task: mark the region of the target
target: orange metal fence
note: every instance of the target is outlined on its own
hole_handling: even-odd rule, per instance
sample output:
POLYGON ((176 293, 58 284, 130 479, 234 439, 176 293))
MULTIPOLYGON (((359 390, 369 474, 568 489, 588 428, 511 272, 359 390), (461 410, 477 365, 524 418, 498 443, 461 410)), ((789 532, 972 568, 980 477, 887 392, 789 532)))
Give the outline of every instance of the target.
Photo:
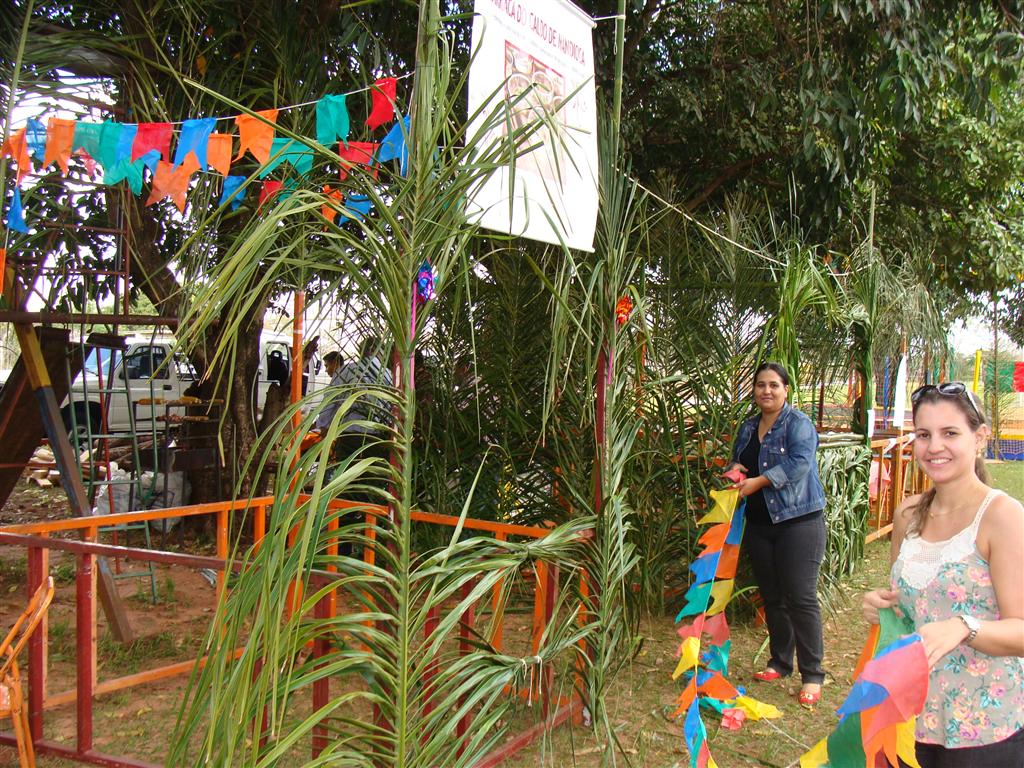
MULTIPOLYGON (((56 550, 73 553, 76 559, 76 686, 56 694, 47 694, 47 658, 48 626, 44 620, 32 635, 28 645, 29 726, 37 751, 85 763, 123 768, 158 768, 153 764, 126 756, 102 753, 94 749, 93 703, 96 696, 188 673, 198 663, 205 664, 205 657, 101 681, 97 674, 96 557, 109 557, 217 571, 218 600, 224 591, 226 570, 240 570, 240 561, 228 561, 230 514, 241 510, 251 514, 254 548, 258 548, 266 533, 266 516, 275 499, 269 496, 250 499, 9 526, 0 528, 0 544, 20 546, 27 550, 27 588, 30 595, 49 577, 49 551, 56 550), (98 543, 98 534, 101 528, 158 520, 209 515, 216 518, 216 556, 211 557, 98 543), (76 702, 76 739, 74 747, 43 739, 44 711, 70 702, 76 702), (83 540, 54 538, 55 533, 79 532, 83 540)), ((520 734, 486 758, 480 766, 494 765, 535 739, 544 729, 556 726, 583 709, 577 695, 552 697, 553 680, 542 680, 520 695, 539 697, 545 721, 520 734)), ((537 561, 534 568, 536 578, 531 637, 533 652, 537 653, 545 629, 552 616, 559 588, 558 567, 537 561)), ((415 511, 409 516, 416 522, 490 533, 501 542, 514 535, 541 539, 550 532, 546 528, 455 517, 415 511)), ((356 509, 365 512, 367 538, 376 538, 376 518, 389 512, 384 506, 333 499, 329 509, 356 509)), ((503 584, 494 585, 490 602, 494 617, 490 643, 499 650, 503 647, 504 607, 501 597, 503 584)), ((473 606, 464 613, 460 624, 460 653, 470 653, 469 641, 476 612, 473 606)), ((314 607, 318 619, 335 616, 336 599, 333 591, 314 607)), ((328 703, 327 680, 312 684, 313 711, 328 703)), ((312 748, 315 757, 326 745, 326 732, 319 727, 313 731, 312 748)), ((329 571, 313 571, 310 578, 315 584, 335 578, 329 571)), ((14 734, 0 731, 0 744, 14 744, 14 734)), ((375 552, 369 545, 364 551, 364 561, 372 565, 375 552)), ((314 656, 327 653, 325 642, 313 649, 314 656)), ((436 616, 424 630, 430 634, 440 617, 436 616)), ((466 721, 457 725, 457 735, 465 735, 466 721)), ((582 574, 584 592, 587 578, 582 574)))

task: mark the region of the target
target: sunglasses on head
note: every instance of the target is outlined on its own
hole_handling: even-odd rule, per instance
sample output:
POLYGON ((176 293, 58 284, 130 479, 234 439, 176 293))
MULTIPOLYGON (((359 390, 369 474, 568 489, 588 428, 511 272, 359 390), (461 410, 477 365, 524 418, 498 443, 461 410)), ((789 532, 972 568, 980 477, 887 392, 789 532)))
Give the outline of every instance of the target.
POLYGON ((964 383, 957 381, 944 382, 937 385, 927 384, 916 389, 910 396, 912 406, 916 407, 922 398, 931 391, 935 391, 941 396, 945 397, 960 398, 966 401, 981 421, 985 421, 964 383))

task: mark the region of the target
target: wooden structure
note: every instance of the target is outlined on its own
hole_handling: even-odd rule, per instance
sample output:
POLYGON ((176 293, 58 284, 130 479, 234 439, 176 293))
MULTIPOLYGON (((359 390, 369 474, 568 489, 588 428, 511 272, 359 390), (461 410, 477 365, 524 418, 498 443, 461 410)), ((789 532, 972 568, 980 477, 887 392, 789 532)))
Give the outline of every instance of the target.
MULTIPOLYGON (((226 572, 242 568, 238 561, 228 561, 230 514, 244 511, 251 520, 255 547, 265 537, 267 512, 275 500, 269 496, 243 501, 230 501, 94 517, 90 516, 0 528, 0 544, 25 547, 28 561, 28 588, 31 593, 49 580, 49 551, 58 550, 73 553, 76 559, 76 684, 72 689, 50 694, 47 689, 47 627, 44 623, 36 627, 29 640, 28 679, 28 728, 38 752, 83 763, 120 768, 160 768, 155 764, 122 755, 105 754, 94 749, 93 704, 97 696, 189 673, 202 659, 181 662, 134 674, 101 681, 97 677, 96 564, 100 556, 215 570, 218 574, 218 597, 223 592, 226 572), (211 516, 216 518, 216 557, 210 557, 101 544, 96 541, 100 528, 178 517, 211 516), (76 706, 76 739, 74 747, 42 738, 45 710, 74 702, 76 706), (83 540, 59 538, 53 534, 78 532, 83 540)), ((477 768, 490 768, 538 738, 544 732, 583 712, 579 695, 557 696, 554 692, 554 671, 549 667, 533 686, 517 694, 539 702, 544 721, 519 734, 484 759, 477 768)), ((536 585, 532 615, 531 648, 537 654, 545 630, 553 614, 559 588, 559 570, 540 562, 535 564, 536 585)), ((500 541, 512 536, 542 538, 550 532, 545 528, 463 518, 413 511, 411 517, 415 522, 491 533, 500 541)), ((330 509, 357 509, 365 511, 366 537, 376 539, 376 519, 389 511, 383 506, 337 500, 330 502, 330 509)), ((501 582, 493 587, 490 607, 496 618, 488 641, 500 651, 505 641, 501 582)), ((470 653, 476 610, 473 606, 463 614, 459 632, 459 653, 470 653)), ((313 711, 327 704, 330 693, 325 679, 310 686, 313 711)), ((332 591, 315 605, 316 616, 323 618, 334 616, 337 609, 336 593, 332 591)), ((311 747, 314 758, 326 747, 327 730, 314 728, 311 747)), ((319 586, 338 579, 331 571, 313 571, 309 584, 319 586)), ((317 640, 312 651, 315 657, 328 653, 327 640, 317 640)), ((0 732, 0 744, 15 744, 16 735, 0 732)), ((465 719, 457 725, 457 736, 468 738, 465 719)), ((375 551, 367 545, 363 561, 373 564, 375 551)), ((336 554, 336 544, 328 546, 329 554, 336 554)), ((425 632, 433 631, 430 621, 425 632)))
POLYGON ((927 479, 914 462, 912 448, 913 434, 901 434, 890 438, 875 439, 871 441, 872 463, 877 469, 877 491, 871 499, 871 508, 869 516, 869 532, 866 541, 870 542, 891 533, 895 510, 906 497, 922 491, 926 486, 927 479))
POLYGON ((25 710, 22 683, 17 662, 18 656, 35 631, 45 620, 46 614, 54 594, 54 584, 51 576, 36 589, 27 606, 0 645, 0 718, 11 717, 21 768, 35 768, 34 749, 29 727, 28 715, 25 710))

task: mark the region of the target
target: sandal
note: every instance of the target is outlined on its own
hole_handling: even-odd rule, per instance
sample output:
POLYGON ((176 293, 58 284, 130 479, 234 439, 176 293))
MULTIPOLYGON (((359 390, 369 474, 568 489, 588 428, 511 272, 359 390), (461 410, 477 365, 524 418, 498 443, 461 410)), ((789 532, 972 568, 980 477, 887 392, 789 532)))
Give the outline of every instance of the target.
POLYGON ((773 668, 768 667, 764 670, 754 673, 753 678, 758 681, 763 682, 769 682, 774 681, 784 676, 781 673, 773 668))
POLYGON ((802 690, 798 693, 797 698, 800 705, 809 710, 813 710, 815 706, 821 699, 821 689, 820 688, 816 691, 810 691, 802 690))

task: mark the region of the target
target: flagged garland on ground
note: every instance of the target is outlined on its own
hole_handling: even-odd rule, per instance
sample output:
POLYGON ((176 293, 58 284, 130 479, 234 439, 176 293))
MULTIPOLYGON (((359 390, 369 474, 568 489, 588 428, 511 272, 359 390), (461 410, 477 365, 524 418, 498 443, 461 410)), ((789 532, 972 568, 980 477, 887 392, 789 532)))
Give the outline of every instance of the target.
POLYGON ((677 699, 675 716, 683 716, 683 733, 693 768, 713 767, 717 765, 707 744, 707 732, 700 709, 717 711, 722 716, 722 727, 739 730, 745 721, 781 717, 781 712, 775 707, 748 697, 743 689, 732 685, 726 678, 731 644, 729 629, 724 609, 731 598, 744 526, 745 503, 740 505, 736 489, 711 491, 713 506, 697 523, 710 526, 700 538, 704 550, 689 566, 695 578, 686 594, 684 606, 676 617, 676 622, 691 619, 676 629, 681 639, 678 664, 672 676, 685 682, 684 690, 677 699), (704 636, 708 637, 707 645, 701 644, 704 636))

